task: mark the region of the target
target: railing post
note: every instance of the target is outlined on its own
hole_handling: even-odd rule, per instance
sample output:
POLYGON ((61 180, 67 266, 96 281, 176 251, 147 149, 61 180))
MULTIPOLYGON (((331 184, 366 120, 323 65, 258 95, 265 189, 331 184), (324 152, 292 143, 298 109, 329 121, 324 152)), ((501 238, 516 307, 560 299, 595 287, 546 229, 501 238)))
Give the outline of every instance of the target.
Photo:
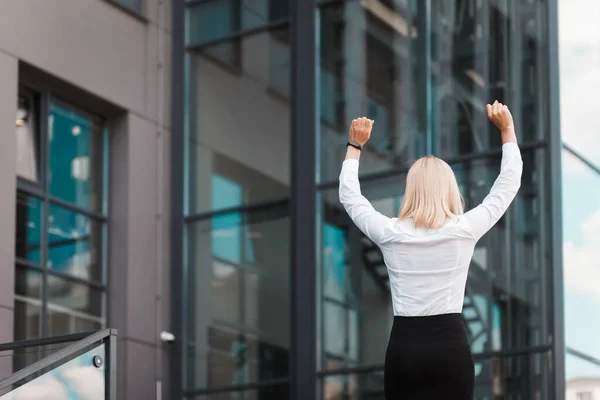
POLYGON ((106 367, 105 386, 105 396, 106 400, 116 400, 117 398, 117 337, 115 334, 111 333, 108 338, 106 345, 106 358, 105 362, 106 367))

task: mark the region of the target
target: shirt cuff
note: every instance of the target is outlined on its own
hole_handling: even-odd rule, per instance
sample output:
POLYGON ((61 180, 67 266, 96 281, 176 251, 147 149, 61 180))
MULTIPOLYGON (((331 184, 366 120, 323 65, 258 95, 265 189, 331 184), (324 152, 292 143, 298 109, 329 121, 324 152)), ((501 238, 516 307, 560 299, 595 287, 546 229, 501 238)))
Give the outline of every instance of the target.
POLYGON ((519 147, 516 143, 510 142, 503 144, 502 149, 503 157, 508 157, 513 156, 520 157, 521 153, 519 147))
POLYGON ((358 172, 359 164, 359 160, 355 159, 345 159, 343 163, 342 169, 345 170, 356 172, 358 172))

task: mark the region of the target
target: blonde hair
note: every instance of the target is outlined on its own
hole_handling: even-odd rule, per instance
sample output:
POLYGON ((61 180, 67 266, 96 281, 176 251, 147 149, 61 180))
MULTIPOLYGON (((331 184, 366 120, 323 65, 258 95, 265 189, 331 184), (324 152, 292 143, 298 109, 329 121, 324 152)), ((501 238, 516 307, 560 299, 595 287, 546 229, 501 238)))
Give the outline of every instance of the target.
POLYGON ((450 219, 463 214, 463 200, 455 176, 450 166, 444 161, 432 155, 419 158, 410 168, 406 180, 406 187, 399 214, 399 219, 403 220, 413 218, 415 228, 439 229, 450 219))

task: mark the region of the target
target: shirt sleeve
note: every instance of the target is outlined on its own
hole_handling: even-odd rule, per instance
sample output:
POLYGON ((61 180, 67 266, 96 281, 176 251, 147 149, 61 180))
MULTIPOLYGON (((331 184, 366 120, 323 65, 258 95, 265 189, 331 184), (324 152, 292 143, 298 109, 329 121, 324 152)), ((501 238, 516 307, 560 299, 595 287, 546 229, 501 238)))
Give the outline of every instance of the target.
POLYGON ((339 198, 341 203, 352 220, 359 229, 371 240, 376 244, 380 244, 383 239, 386 226, 390 223, 391 219, 377 212, 366 198, 362 196, 358 176, 359 161, 355 159, 348 159, 343 162, 342 169, 339 180, 339 198))
POLYGON ((502 157, 500 173, 493 185, 489 193, 480 205, 466 213, 465 217, 469 224, 471 233, 475 240, 478 240, 497 223, 514 199, 520 187, 523 164, 519 147, 514 143, 505 143, 502 148, 502 157))

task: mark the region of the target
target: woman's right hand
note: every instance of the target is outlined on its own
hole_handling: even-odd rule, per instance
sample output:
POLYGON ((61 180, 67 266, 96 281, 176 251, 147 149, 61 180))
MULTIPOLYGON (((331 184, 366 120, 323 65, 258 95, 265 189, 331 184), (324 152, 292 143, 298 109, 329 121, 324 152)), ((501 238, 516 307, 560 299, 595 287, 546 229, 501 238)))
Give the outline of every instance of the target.
POLYGON ((486 105, 486 109, 489 120, 501 131, 502 137, 502 142, 506 143, 510 142, 517 143, 516 134, 515 134, 513 118, 507 106, 495 101, 492 105, 488 104, 486 105))
POLYGON ((486 106, 487 115, 490 120, 499 130, 504 131, 510 129, 514 129, 514 124, 512 116, 507 106, 500 103, 496 100, 492 105, 488 104, 486 106))

